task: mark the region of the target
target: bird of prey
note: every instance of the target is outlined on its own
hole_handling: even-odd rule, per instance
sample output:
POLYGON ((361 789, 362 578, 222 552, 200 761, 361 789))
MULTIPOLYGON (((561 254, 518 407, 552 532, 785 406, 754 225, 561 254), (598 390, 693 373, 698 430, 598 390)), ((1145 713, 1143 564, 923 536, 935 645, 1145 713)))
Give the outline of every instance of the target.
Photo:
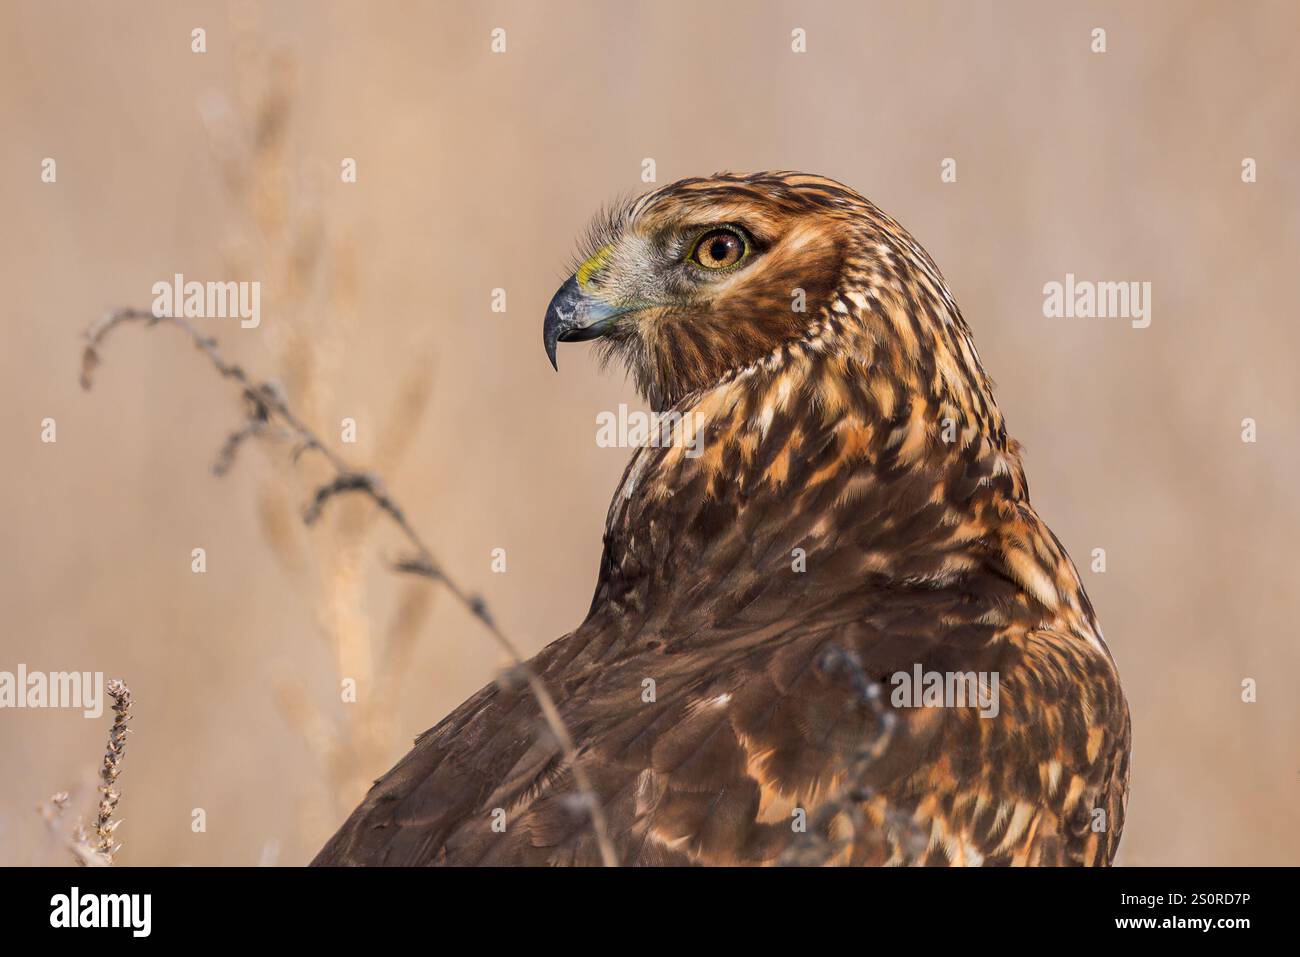
POLYGON ((1109 865, 1119 844, 1127 793, 1131 725, 1116 668, 1073 562, 1030 503, 1018 442, 1009 436, 967 325, 935 263, 905 229, 852 189, 821 176, 786 172, 685 179, 599 215, 573 275, 554 296, 544 322, 544 343, 553 364, 558 341, 594 340, 606 359, 625 362, 642 396, 672 427, 671 441, 648 441, 634 452, 609 511, 594 599, 584 622, 526 664, 552 695, 590 789, 582 790, 526 681, 490 683, 416 741, 415 748, 381 779, 315 859, 317 864, 587 865, 611 856, 620 865, 1109 865))

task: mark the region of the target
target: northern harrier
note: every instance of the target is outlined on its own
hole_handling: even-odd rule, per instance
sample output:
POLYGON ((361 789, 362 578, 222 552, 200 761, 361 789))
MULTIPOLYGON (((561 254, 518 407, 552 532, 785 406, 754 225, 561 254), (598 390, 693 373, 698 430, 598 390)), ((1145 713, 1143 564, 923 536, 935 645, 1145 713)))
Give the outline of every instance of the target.
MULTIPOLYGON (((598 218, 576 274, 554 296, 543 335, 553 362, 557 341, 597 339, 604 355, 626 363, 643 397, 666 417, 672 441, 650 441, 636 450, 610 507, 595 597, 585 621, 528 663, 558 701, 621 864, 1110 864, 1120 839, 1128 781, 1129 717, 1114 663, 1072 561, 1030 504, 1017 441, 1009 437, 967 325, 933 261, 905 229, 853 190, 817 175, 765 173, 682 180, 598 218)), ((575 780, 526 683, 491 683, 418 740, 316 857, 316 864, 597 864, 601 859, 587 804, 575 799, 575 780)))

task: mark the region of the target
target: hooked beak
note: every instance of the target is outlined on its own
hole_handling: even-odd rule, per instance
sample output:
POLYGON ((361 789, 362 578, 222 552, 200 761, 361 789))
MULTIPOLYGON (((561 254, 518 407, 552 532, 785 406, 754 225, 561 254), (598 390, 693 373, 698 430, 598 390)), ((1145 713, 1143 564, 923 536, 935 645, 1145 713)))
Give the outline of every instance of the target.
POLYGON ((612 307, 583 291, 575 276, 568 279, 552 298, 546 313, 543 332, 544 346, 552 366, 558 370, 556 355, 557 342, 587 341, 600 337, 609 332, 613 321, 620 313, 612 307))

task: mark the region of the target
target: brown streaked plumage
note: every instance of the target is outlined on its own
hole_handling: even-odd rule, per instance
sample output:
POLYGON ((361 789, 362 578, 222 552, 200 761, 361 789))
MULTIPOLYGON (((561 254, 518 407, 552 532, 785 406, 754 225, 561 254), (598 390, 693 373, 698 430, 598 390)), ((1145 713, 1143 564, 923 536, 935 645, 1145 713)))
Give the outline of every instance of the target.
MULTIPOLYGON (((1120 840, 1128 780, 1129 719, 1117 672, 1074 565, 1030 504, 1017 443, 1010 438, 966 325, 935 264, 902 227, 852 190, 819 176, 765 173, 686 180, 651 193, 601 220, 578 270, 547 313, 546 342, 597 337, 608 357, 622 359, 654 408, 683 413, 702 442, 696 457, 686 441, 636 450, 610 508, 596 594, 586 621, 530 662, 554 695, 606 814, 619 861, 625 864, 1110 864, 1120 840), (892 675, 922 672, 996 674, 1000 697, 996 717, 969 707, 908 707, 892 698, 892 675)), ((316 858, 318 864, 596 864, 601 860, 586 813, 571 800, 573 782, 527 688, 492 684, 439 723, 382 779, 316 858), (505 811, 506 831, 491 828, 497 807, 505 811)))

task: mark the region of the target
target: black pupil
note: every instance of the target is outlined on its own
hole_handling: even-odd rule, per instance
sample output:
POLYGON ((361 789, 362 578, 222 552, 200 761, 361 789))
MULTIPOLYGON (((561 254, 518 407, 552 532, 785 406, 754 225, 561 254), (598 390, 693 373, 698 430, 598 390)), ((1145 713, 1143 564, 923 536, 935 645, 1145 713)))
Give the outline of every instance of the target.
POLYGON ((721 236, 713 240, 710 246, 709 251, 711 258, 718 262, 726 259, 731 251, 734 240, 729 236, 721 236))

